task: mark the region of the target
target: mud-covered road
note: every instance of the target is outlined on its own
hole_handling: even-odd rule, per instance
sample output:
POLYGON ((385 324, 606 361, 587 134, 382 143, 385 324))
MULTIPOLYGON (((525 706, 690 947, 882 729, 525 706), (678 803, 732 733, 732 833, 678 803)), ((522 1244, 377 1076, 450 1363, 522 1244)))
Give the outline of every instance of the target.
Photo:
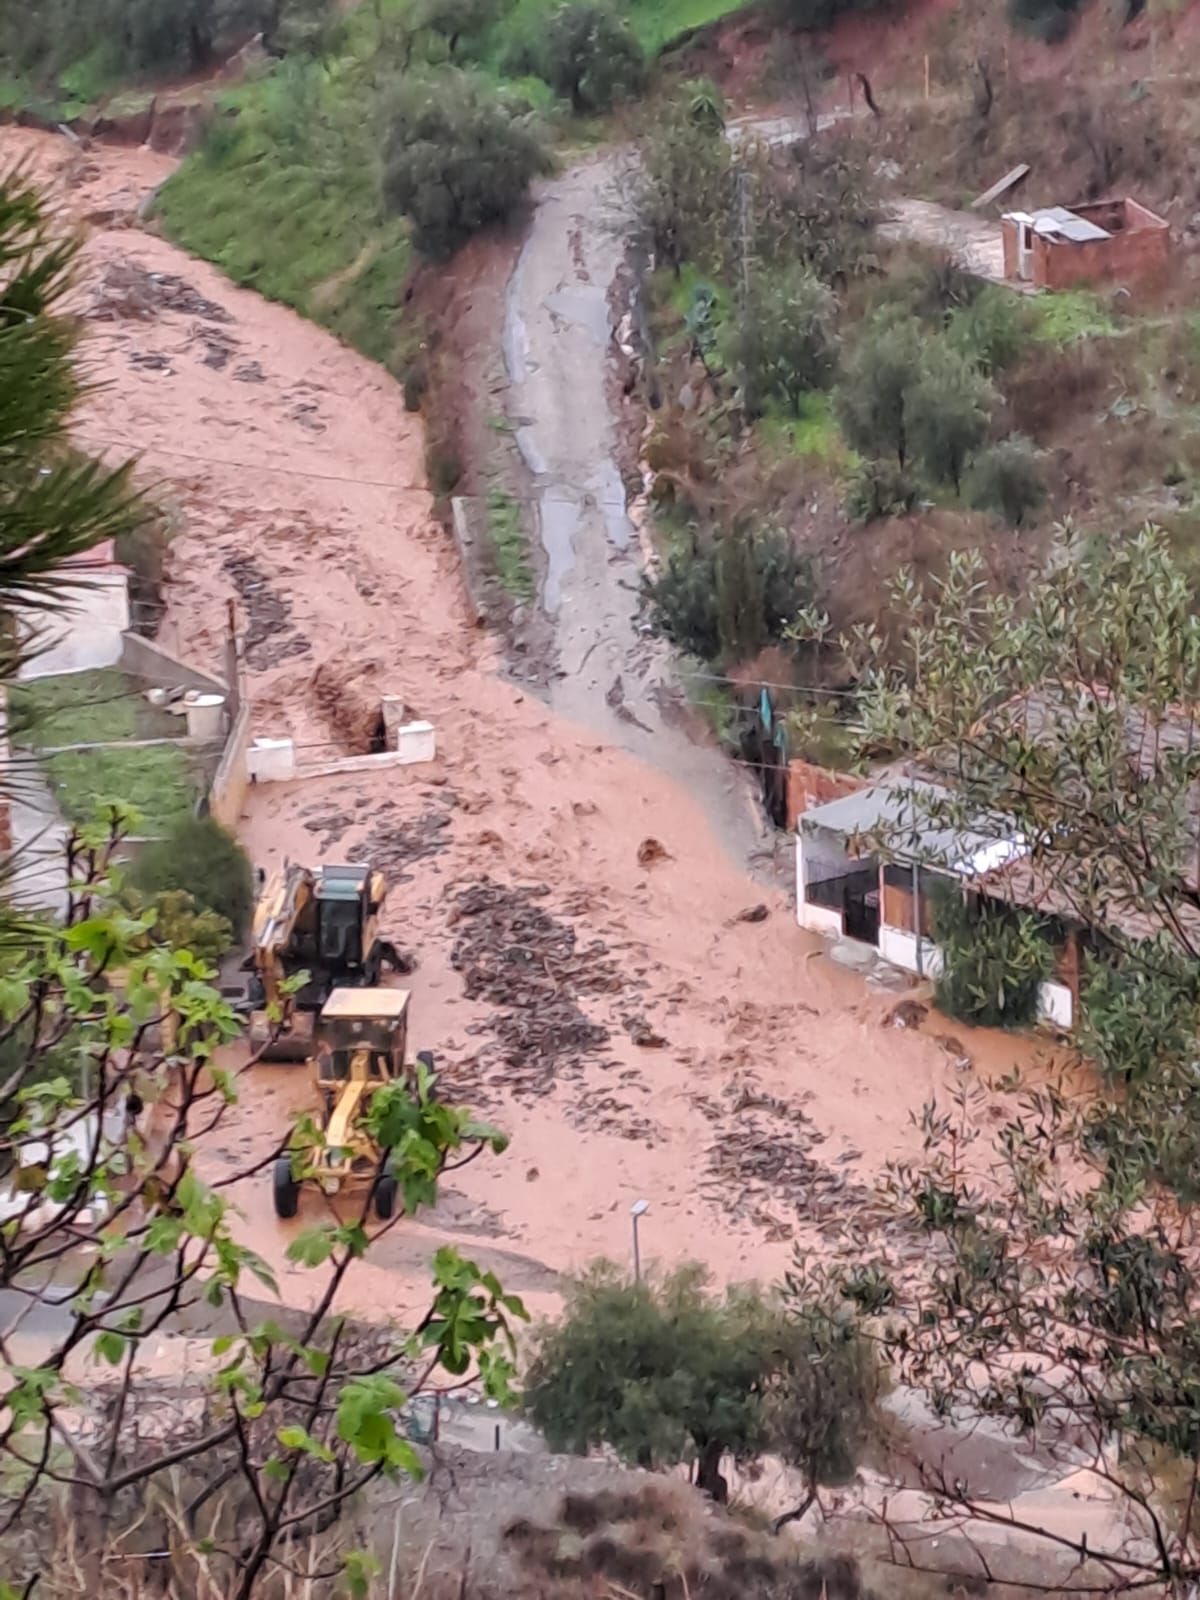
POLYGON ((510 382, 506 410, 535 490, 530 514, 545 557, 541 604, 553 623, 558 665, 548 695, 555 711, 669 774, 703 810, 712 829, 742 864, 764 839, 749 783, 701 733, 677 680, 670 651, 640 624, 638 595, 643 558, 639 505, 631 505, 618 463, 615 387, 610 362, 616 336, 618 283, 628 250, 631 154, 622 150, 582 162, 539 187, 533 221, 508 288, 503 349, 510 382))

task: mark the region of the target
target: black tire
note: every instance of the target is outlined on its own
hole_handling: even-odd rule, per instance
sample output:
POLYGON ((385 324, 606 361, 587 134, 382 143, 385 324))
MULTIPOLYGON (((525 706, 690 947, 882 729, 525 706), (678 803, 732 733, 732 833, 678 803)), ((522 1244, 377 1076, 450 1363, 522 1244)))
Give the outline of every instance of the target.
POLYGON ((379 1220, 388 1220, 395 1214, 398 1187, 396 1179, 389 1168, 385 1168, 383 1174, 376 1180, 373 1195, 374 1209, 379 1220))
POLYGON ((300 1186, 292 1174, 291 1163, 289 1156, 281 1156, 276 1159, 273 1171, 273 1187, 274 1207, 277 1217, 284 1219, 294 1218, 297 1214, 300 1186))
POLYGON ((423 1065, 431 1072, 436 1071, 435 1062, 435 1058, 432 1051, 426 1050, 418 1053, 416 1058, 419 1063, 423 1065))

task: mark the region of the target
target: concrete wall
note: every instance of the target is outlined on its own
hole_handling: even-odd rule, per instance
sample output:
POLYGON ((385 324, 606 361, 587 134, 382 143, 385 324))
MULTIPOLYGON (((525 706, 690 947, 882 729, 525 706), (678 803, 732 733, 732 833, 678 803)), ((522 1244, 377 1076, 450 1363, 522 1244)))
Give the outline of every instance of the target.
POLYGON ((805 898, 806 870, 818 878, 825 875, 821 863, 826 858, 817 840, 806 837, 801 829, 796 831, 796 885, 797 919, 800 926, 826 935, 839 936, 843 933, 843 917, 840 911, 830 907, 809 904, 805 898))
POLYGON ((213 674, 206 672, 183 660, 162 646, 133 633, 127 633, 124 638, 118 659, 121 667, 132 676, 138 677, 165 688, 195 689, 200 691, 227 694, 228 686, 213 674))
POLYGON ((227 829, 235 830, 240 819, 245 796, 250 781, 248 757, 248 750, 251 743, 251 720, 249 704, 244 702, 227 738, 224 750, 210 789, 209 808, 211 815, 227 829))
POLYGON ((918 940, 913 932, 881 924, 879 936, 879 951, 882 958, 892 964, 913 973, 922 973, 925 977, 934 978, 941 974, 944 963, 943 954, 937 945, 927 938, 920 940, 920 962, 918 962, 918 940))
POLYGON ((1077 243, 1034 236, 1032 258, 1032 280, 1039 288, 1062 289, 1079 283, 1109 279, 1133 279, 1151 274, 1164 268, 1170 256, 1170 235, 1168 226, 1164 223, 1155 226, 1137 227, 1115 233, 1108 239, 1077 243))
POLYGON ((17 625, 36 635, 36 654, 20 668, 19 678, 28 680, 113 666, 121 660, 124 634, 130 623, 128 577, 123 569, 101 570, 87 574, 87 586, 71 593, 62 611, 56 614, 16 609, 17 625))
POLYGON ((1069 1031, 1074 1025, 1074 1004, 1071 989, 1065 985, 1055 982, 1047 982, 1040 985, 1038 1001, 1038 1012, 1039 1020, 1063 1031, 1069 1031))
POLYGON ((1019 281, 1019 225, 1006 216, 1001 222, 1001 229, 1005 278, 1012 281, 1019 281))

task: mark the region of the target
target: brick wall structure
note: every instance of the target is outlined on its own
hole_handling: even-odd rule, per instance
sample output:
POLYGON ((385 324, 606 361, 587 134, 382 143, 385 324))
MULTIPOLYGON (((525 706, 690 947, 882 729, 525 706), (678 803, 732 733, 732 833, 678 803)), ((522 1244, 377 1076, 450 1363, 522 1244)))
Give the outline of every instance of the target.
MULTIPOLYGON (((1069 207, 1073 214, 1106 230, 1110 237, 1080 242, 1033 232, 1028 280, 1037 288, 1060 290, 1077 284, 1110 279, 1131 280, 1150 276, 1164 269, 1171 252, 1170 226, 1166 221, 1132 199, 1116 199, 1069 207)), ((1019 221, 1010 216, 1002 220, 1005 278, 1019 280, 1019 221)))
POLYGON ((865 786, 867 780, 801 760, 793 760, 789 763, 787 799, 788 831, 794 831, 800 816, 809 809, 843 797, 865 786))

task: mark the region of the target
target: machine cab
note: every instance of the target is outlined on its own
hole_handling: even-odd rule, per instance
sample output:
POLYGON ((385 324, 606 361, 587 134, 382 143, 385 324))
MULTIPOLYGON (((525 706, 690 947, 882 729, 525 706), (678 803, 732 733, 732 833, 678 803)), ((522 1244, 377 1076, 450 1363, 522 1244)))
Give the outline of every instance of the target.
POLYGON ((404 1076, 407 1038, 407 1018, 410 996, 408 990, 341 988, 333 990, 320 1013, 314 1029, 313 1054, 319 1084, 328 1088, 360 1077, 376 1081, 397 1079, 404 1076))

